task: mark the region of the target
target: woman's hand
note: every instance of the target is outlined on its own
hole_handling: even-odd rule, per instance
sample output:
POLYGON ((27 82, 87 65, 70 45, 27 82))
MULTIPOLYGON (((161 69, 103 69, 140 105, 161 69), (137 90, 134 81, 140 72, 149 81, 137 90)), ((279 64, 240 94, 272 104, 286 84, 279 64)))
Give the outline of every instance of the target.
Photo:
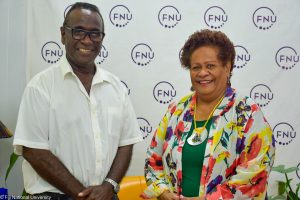
POLYGON ((180 200, 178 196, 176 194, 169 191, 164 191, 158 198, 158 200, 180 200))
POLYGON ((181 195, 180 200, 205 200, 205 197, 201 196, 203 197, 186 197, 182 196, 181 195))

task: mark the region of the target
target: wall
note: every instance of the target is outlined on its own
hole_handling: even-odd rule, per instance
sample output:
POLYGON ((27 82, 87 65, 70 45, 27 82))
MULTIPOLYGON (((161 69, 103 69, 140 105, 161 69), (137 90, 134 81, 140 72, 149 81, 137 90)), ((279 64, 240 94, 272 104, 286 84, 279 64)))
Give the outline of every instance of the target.
MULTIPOLYGON (((9 0, 0 0, 0 6, 1 10, 0 15, 0 22, 1 26, 0 37, 0 42, 1 46, 0 51, 0 120, 10 129, 14 131, 16 122, 19 105, 26 82, 26 78, 25 74, 26 70, 26 36, 27 14, 26 10, 27 6, 27 1, 9 0)), ((9 163, 9 157, 12 152, 12 139, 4 139, 0 141, 0 187, 4 187, 4 175, 9 163)), ((7 186, 12 194, 20 194, 23 188, 21 168, 21 164, 20 160, 12 171, 13 176, 8 179, 7 186)))

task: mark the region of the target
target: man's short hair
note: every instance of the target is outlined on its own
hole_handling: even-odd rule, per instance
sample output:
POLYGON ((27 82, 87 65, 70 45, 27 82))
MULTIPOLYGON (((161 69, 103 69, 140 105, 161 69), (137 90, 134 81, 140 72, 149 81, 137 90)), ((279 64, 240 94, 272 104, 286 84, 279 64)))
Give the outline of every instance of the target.
POLYGON ((101 14, 97 6, 94 5, 89 3, 81 2, 75 2, 77 3, 73 4, 66 14, 66 16, 65 16, 63 24, 64 26, 67 25, 69 16, 72 11, 76 9, 86 9, 91 11, 94 12, 98 13, 102 21, 103 27, 103 32, 104 30, 104 22, 101 14))

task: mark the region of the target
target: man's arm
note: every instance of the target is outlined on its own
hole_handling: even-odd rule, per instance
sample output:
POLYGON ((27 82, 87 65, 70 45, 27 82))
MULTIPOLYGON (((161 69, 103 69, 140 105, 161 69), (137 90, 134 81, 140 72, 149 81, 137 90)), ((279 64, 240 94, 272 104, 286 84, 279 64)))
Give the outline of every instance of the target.
MULTIPOLYGON (((117 153, 114 160, 110 170, 107 176, 108 177, 119 183, 122 179, 126 172, 129 166, 131 160, 132 154, 133 145, 128 145, 126 146, 122 146, 118 148, 117 153)), ((102 200, 106 200, 111 199, 114 193, 113 191, 113 187, 110 183, 104 182, 102 183, 104 184, 97 186, 93 186, 89 187, 82 192, 78 193, 80 197, 88 197, 87 200, 93 199, 102 200)))
POLYGON ((129 145, 125 146, 119 147, 115 158, 113 162, 112 166, 107 176, 108 177, 114 180, 119 183, 121 181, 125 174, 129 166, 131 160, 132 154, 133 145, 129 145))
POLYGON ((77 198, 77 194, 85 189, 85 188, 68 170, 59 159, 48 150, 38 149, 29 148, 24 146, 23 149, 23 156, 31 165, 34 169, 41 177, 61 191, 68 195, 73 197, 74 199, 77 198))

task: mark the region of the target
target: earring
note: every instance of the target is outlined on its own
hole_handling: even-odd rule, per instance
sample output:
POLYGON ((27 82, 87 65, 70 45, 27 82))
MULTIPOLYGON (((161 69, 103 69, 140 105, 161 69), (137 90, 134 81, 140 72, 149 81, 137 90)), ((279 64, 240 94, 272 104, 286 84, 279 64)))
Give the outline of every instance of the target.
POLYGON ((230 81, 232 74, 232 73, 231 71, 227 78, 227 83, 230 87, 231 86, 231 82, 230 81))

